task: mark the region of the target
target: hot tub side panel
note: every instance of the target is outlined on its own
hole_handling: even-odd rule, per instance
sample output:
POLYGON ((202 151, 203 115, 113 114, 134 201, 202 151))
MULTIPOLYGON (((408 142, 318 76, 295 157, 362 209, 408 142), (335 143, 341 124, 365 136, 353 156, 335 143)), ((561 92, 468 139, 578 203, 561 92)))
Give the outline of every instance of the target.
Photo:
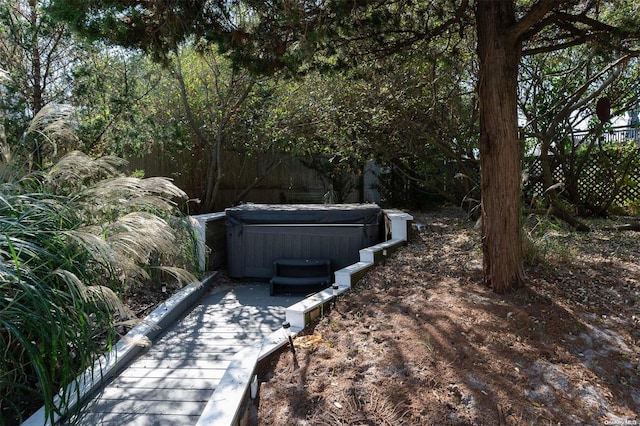
POLYGON ((331 258, 333 271, 359 261, 359 250, 380 242, 379 225, 346 224, 300 225, 283 224, 253 225, 236 224, 228 226, 227 240, 228 256, 228 275, 235 278, 249 278, 268 279, 273 276, 273 260, 280 258, 331 258))

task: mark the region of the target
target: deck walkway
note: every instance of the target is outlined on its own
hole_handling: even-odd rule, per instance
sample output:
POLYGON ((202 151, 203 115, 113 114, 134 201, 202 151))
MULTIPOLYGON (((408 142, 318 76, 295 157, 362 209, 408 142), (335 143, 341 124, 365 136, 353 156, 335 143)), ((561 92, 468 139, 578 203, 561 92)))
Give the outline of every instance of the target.
POLYGON ((245 284, 232 287, 215 288, 205 295, 193 309, 189 311, 162 334, 121 373, 101 390, 87 405, 79 422, 83 425, 190 425, 195 424, 234 355, 244 348, 259 341, 280 327, 285 319, 285 308, 303 299, 304 295, 287 295, 269 296, 269 284, 245 284))

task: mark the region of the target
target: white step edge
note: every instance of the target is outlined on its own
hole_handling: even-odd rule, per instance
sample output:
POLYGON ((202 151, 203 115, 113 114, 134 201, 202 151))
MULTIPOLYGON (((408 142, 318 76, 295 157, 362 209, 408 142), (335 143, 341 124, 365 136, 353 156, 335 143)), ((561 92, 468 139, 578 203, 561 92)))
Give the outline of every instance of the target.
MULTIPOLYGON (((327 288, 288 307, 285 312, 286 321, 290 323, 291 327, 297 329, 304 329, 306 326, 306 314, 311 311, 327 303, 331 302, 334 297, 332 288, 327 288)), ((337 294, 340 295, 349 289, 351 285, 342 285, 338 284, 337 294)))
POLYGON ((360 260, 364 262, 375 262, 381 260, 382 253, 386 250, 392 249, 404 244, 405 239, 394 238, 375 245, 360 250, 360 260))

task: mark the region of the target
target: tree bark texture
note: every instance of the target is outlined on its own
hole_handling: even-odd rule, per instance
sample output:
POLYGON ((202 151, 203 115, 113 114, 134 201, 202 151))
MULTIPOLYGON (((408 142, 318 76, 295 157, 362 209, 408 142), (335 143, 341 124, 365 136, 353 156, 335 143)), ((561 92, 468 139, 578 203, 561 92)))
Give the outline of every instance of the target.
POLYGON ((524 276, 521 231, 520 196, 521 164, 521 149, 518 137, 517 104, 517 87, 518 69, 521 53, 521 42, 510 37, 508 30, 515 21, 514 4, 509 0, 477 0, 476 15, 478 42, 477 49, 480 61, 478 91, 480 106, 480 137, 479 141, 481 172, 483 270, 485 283, 498 293, 502 293, 514 287, 522 287, 524 276))

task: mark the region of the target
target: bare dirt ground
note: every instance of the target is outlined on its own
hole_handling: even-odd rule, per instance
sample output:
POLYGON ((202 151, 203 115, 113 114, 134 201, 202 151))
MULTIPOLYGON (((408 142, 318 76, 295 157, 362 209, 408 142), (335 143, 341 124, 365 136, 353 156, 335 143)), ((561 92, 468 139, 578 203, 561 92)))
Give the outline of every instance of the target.
POLYGON ((527 224, 537 242, 528 256, 534 260, 527 267, 527 287, 502 296, 483 286, 478 232, 458 209, 447 209, 429 213, 414 213, 415 222, 426 225, 414 233, 409 244, 391 255, 384 265, 378 265, 349 292, 339 298, 336 308, 295 339, 298 365, 295 369, 292 354, 286 347, 259 365, 260 393, 256 400, 258 425, 459 425, 640 424, 640 232, 597 231, 587 234, 572 233, 559 224, 553 225, 533 219, 527 224))

